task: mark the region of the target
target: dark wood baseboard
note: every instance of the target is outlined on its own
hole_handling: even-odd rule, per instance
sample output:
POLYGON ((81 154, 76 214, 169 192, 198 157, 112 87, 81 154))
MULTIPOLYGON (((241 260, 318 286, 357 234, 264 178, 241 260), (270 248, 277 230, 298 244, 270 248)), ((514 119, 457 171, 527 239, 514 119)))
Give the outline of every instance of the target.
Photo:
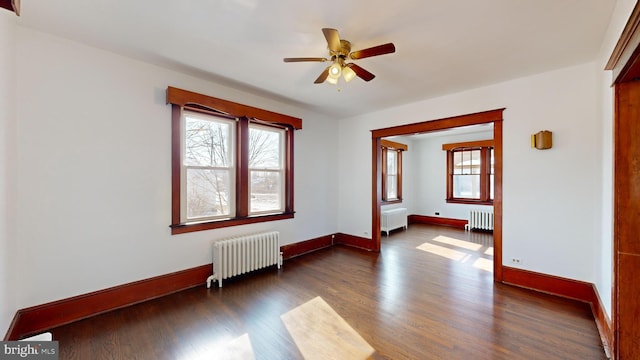
POLYGON ((281 246, 281 251, 285 260, 315 251, 333 246, 333 242, 335 241, 335 235, 329 235, 287 245, 281 246))
POLYGON ((503 269, 503 283, 576 300, 590 304, 594 318, 604 347, 609 355, 609 350, 613 348, 613 332, 610 320, 607 315, 594 284, 576 280, 540 273, 504 266, 503 269))
POLYGON ((466 220, 447 218, 430 216, 418 215, 408 215, 408 224, 425 224, 436 225, 449 226, 464 229, 468 221, 466 220))
POLYGON ((563 297, 577 300, 588 303, 595 303, 595 294, 593 288, 593 284, 576 280, 525 270, 504 266, 503 269, 503 283, 538 291, 563 297))
POLYGON ((212 274, 212 264, 207 264, 201 266, 105 289, 48 303, 18 310, 3 340, 15 340, 36 334, 52 328, 80 320, 103 313, 170 294, 197 286, 205 286, 206 279, 212 274))
POLYGON ((592 310, 598 330, 600 334, 606 354, 612 359, 612 351, 614 348, 614 336, 613 329, 611 321, 604 308, 598 292, 594 284, 593 286, 593 291, 595 295, 595 302, 591 303, 592 310))
POLYGON ((341 233, 336 233, 335 236, 334 244, 338 244, 348 246, 365 250, 369 251, 373 251, 374 242, 370 239, 362 237, 341 233))

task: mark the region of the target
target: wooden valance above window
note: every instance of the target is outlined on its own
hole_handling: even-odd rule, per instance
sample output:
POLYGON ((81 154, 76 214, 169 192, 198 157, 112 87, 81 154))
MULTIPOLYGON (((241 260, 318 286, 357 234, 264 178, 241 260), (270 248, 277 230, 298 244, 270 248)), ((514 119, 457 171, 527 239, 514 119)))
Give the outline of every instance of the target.
POLYGON ((465 142, 442 144, 442 150, 446 150, 448 151, 457 149, 468 148, 478 148, 485 147, 494 148, 494 142, 493 138, 488 140, 481 140, 465 142))
POLYGON ((251 119, 257 119, 268 122, 290 126, 297 130, 302 128, 302 119, 257 108, 193 92, 172 87, 167 87, 167 103, 173 104, 183 107, 202 107, 238 118, 245 117, 251 119))
POLYGON ((20 13, 20 0, 0 0, 0 8, 4 8, 10 11, 15 12, 19 17, 20 13))

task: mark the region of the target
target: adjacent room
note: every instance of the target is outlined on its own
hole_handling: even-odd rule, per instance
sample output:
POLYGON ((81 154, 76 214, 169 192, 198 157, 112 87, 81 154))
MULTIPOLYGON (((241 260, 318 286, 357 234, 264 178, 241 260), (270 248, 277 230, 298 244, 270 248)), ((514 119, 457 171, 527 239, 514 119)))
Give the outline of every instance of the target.
POLYGON ((60 358, 275 359, 441 359, 561 359, 640 358, 639 306, 637 224, 639 171, 633 160, 639 156, 638 132, 640 61, 640 5, 634 0, 499 1, 459 2, 440 0, 317 2, 235 0, 213 1, 60 1, 0 0, 0 323, 5 343, 39 336, 58 345, 60 358))

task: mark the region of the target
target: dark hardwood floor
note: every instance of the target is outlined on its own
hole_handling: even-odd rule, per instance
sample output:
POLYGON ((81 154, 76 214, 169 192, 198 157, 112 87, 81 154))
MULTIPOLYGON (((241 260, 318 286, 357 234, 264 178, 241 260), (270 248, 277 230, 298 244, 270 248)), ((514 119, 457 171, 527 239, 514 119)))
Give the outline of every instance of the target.
MULTIPOLYGON (((338 246, 285 261, 282 271, 272 268, 225 281, 223 289, 199 287, 53 329, 54 340, 59 341, 61 359, 204 359, 227 358, 300 359, 310 344, 294 340, 281 316, 317 297, 323 300, 375 350, 373 359, 605 359, 605 356, 590 308, 587 304, 500 284, 493 284, 491 269, 491 234, 468 233, 452 228, 414 224, 406 231, 396 231, 382 240, 382 250, 379 254, 338 246)), ((339 329, 328 329, 328 338, 319 333, 327 330, 314 325, 321 322, 317 317, 309 323, 309 336, 320 346, 328 346, 331 338, 346 334, 339 329)))

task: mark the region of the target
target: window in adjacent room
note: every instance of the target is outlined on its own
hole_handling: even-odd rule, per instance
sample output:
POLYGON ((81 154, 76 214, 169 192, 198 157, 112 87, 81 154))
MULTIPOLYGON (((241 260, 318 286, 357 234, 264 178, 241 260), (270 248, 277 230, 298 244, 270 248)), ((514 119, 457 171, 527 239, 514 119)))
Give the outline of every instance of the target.
POLYGON ((382 199, 383 203, 395 203, 402 202, 402 153, 408 149, 407 145, 387 140, 381 140, 382 150, 382 199))
POLYGON ((293 131, 301 128, 301 119, 170 87, 167 91, 167 102, 172 104, 172 233, 175 234, 251 223, 293 218, 293 131))
POLYGON ((443 144, 443 150, 447 150, 447 202, 483 204, 493 204, 494 170, 493 140, 487 140, 450 144, 443 144))

